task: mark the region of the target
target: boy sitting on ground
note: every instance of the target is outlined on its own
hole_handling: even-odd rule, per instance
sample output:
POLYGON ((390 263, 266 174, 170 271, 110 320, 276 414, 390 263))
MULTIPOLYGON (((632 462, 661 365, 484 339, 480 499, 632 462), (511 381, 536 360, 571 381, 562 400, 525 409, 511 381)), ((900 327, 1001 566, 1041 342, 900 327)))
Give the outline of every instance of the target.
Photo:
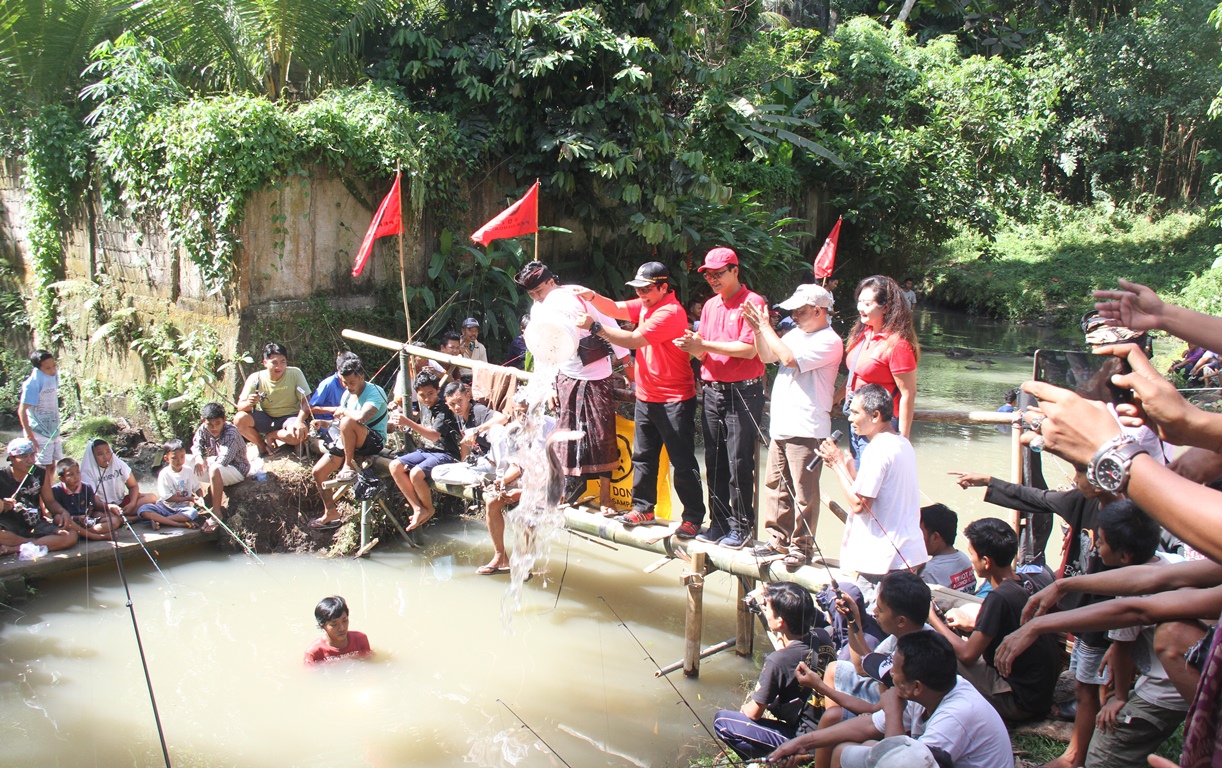
POLYGON ((954 548, 957 532, 957 514, 942 503, 921 507, 921 520, 920 525, 926 548, 930 558, 921 571, 921 578, 928 584, 935 584, 968 594, 976 594, 976 579, 971 562, 966 554, 954 548))
POLYGON ((782 745, 769 756, 770 762, 786 767, 800 765, 809 752, 834 751, 828 762, 847 768, 869 767, 870 744, 876 740, 907 734, 931 749, 937 748, 945 751, 956 768, 1013 768, 1014 762, 1009 735, 1001 719, 969 682, 956 674, 956 654, 947 641, 932 631, 911 632, 898 640, 890 672, 894 685, 882 695, 880 710, 868 717, 860 717, 798 737, 782 745))
POLYGON ((751 760, 766 756, 785 741, 814 730, 820 713, 807 704, 807 695, 794 673, 798 665, 810 661, 818 668, 835 657, 831 639, 825 630, 812 628, 817 610, 809 592, 792 582, 766 583, 759 600, 760 608, 770 631, 781 637, 781 648, 767 656, 755 689, 739 711, 720 710, 715 716, 713 725, 718 737, 743 759, 751 760), (764 719, 768 712, 776 719, 764 719))
POLYGON ((201 425, 196 430, 192 445, 194 472, 202 483, 206 481, 212 519, 201 526, 201 530, 210 531, 215 529, 222 514, 225 487, 244 481, 250 467, 246 452, 246 442, 235 426, 227 421, 224 406, 215 402, 209 402, 201 410, 201 425))
POLYGON ((10 441, 7 447, 9 466, 0 470, 0 555, 15 554, 23 543, 31 542, 52 551, 63 550, 75 544, 79 538, 75 531, 57 525, 44 514, 46 503, 53 498, 42 467, 35 466, 36 447, 33 441, 21 436, 10 441))
POLYGON ((141 505, 156 502, 156 495, 142 492, 130 468, 123 459, 115 455, 109 443, 102 438, 94 438, 87 443, 81 466, 82 481, 92 487, 106 505, 116 505, 125 519, 131 521, 138 519, 137 511, 141 505))
POLYGON ((1007 722, 1019 722, 1045 716, 1050 708, 1060 666, 1059 655, 1052 637, 1043 637, 1031 646, 1006 677, 994 667, 995 652, 1005 638, 1020 627, 1022 611, 1030 595, 1049 583, 1041 577, 1019 578, 1012 565, 1018 549, 1018 537, 1010 526, 997 518, 984 518, 968 525, 964 532, 968 542, 968 553, 977 575, 987 580, 992 588, 981 607, 973 627, 956 625, 972 633, 965 640, 931 610, 928 620, 938 633, 949 640, 961 665, 961 671, 1007 722))
POLYGON ((317 624, 324 632, 324 636, 317 639, 305 652, 304 663, 310 665, 352 657, 361 658, 371 656, 372 652, 367 636, 363 633, 349 630, 349 609, 343 597, 331 596, 319 601, 314 613, 317 624))
POLYGON ((164 458, 166 466, 159 472, 157 480, 157 491, 160 498, 158 502, 142 505, 138 511, 141 518, 150 522, 155 531, 162 526, 193 528, 199 513, 198 503, 201 487, 193 466, 188 463, 186 452, 181 441, 173 438, 164 444, 164 458))
POLYGON ((106 505, 89 484, 83 483, 80 466, 74 458, 64 457, 56 464, 59 481, 51 489, 52 499, 46 503, 47 510, 57 525, 63 529, 74 530, 77 534, 91 540, 104 540, 112 537, 112 531, 121 529, 124 523, 121 509, 115 505, 106 505))

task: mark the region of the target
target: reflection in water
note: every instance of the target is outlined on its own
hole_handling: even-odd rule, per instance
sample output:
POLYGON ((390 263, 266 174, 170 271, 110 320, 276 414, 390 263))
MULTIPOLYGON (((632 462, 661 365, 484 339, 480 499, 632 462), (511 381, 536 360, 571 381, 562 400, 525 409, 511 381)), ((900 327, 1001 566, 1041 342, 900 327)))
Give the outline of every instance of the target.
MULTIPOLYGON (((491 550, 481 522, 441 521, 426 529, 424 552, 383 544, 367 560, 330 560, 307 556, 266 556, 263 568, 243 555, 225 556, 207 548, 157 558, 174 588, 167 587, 148 562, 130 561, 129 578, 171 755, 178 766, 452 766, 457 764, 539 766, 559 764, 496 700, 502 699, 573 766, 676 766, 708 745, 709 739, 598 598, 604 596, 661 663, 682 657, 684 596, 678 561, 648 575, 642 571, 656 556, 625 547, 612 551, 559 532, 552 542, 552 563, 570 562, 563 584, 536 578, 524 584, 512 635, 505 635, 500 616, 507 580, 474 575, 491 550), (349 661, 306 670, 301 655, 318 633, 311 613, 319 597, 341 593, 351 606, 351 628, 367 633, 377 656, 368 663, 349 661)), ((160 765, 161 757, 121 585, 112 567, 45 580, 23 614, 6 610, 0 635, 0 765, 160 765)), ((1059 345, 1042 331, 921 310, 917 314, 925 350, 919 374, 919 408, 997 408, 1005 391, 1030 377, 1029 347, 1059 345), (963 347, 994 365, 944 355, 946 347, 963 347)), ((991 427, 917 424, 915 441, 925 499, 943 501, 961 513, 960 522, 1003 511, 982 503, 980 490, 962 491, 945 474, 952 469, 1007 474, 1009 440, 991 427)), ((726 652, 703 661, 699 680, 673 679, 706 720, 719 708, 737 709, 757 666, 726 652)), ((705 581, 705 645, 735 636, 736 583, 716 572, 705 581)), ((837 556, 842 525, 824 512, 817 532, 827 555, 837 556)), ((843 499, 832 473, 824 473, 824 498, 843 499)), ((1050 484, 1063 482, 1054 463, 1045 464, 1050 484)))

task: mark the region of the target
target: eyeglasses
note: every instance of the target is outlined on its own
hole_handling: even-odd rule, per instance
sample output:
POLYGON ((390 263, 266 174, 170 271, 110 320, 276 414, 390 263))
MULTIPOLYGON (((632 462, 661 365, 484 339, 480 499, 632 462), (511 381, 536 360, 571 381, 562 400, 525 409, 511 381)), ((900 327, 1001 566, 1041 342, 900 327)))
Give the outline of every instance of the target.
POLYGON ((724 278, 728 272, 730 268, 726 267, 718 271, 707 270, 704 274, 705 279, 710 282, 724 278))
POLYGON ((658 290, 658 286, 656 284, 652 284, 647 286, 634 287, 635 292, 639 295, 647 294, 654 290, 658 290))

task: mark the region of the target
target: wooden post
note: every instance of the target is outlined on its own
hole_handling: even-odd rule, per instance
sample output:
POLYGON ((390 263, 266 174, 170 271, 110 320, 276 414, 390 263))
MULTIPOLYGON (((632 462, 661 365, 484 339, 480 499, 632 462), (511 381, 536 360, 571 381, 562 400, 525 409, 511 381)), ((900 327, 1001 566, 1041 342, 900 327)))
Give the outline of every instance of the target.
POLYGON ((738 656, 749 657, 753 654, 755 615, 748 610, 745 600, 747 596, 755 587, 755 581, 747 577, 739 576, 737 580, 738 584, 736 610, 737 629, 735 651, 738 656))
MULTIPOLYGON (((1016 484, 1022 484, 1022 459, 1021 428, 1016 425, 1011 428, 1011 474, 1010 481, 1016 484)), ((1016 533, 1021 536, 1021 513, 1016 510, 1012 510, 1012 525, 1016 533)))
POLYGON ((707 556, 704 552, 693 552, 692 557, 691 570, 683 575, 682 582, 687 588, 687 606, 685 620, 685 646, 683 668, 686 677, 698 677, 701 651, 702 625, 702 598, 707 556))

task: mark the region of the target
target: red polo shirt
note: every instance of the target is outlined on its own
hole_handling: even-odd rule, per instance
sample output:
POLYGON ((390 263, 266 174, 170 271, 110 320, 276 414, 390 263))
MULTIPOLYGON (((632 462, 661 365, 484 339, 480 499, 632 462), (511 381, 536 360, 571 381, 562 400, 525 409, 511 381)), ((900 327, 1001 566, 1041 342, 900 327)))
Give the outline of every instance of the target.
MULTIPOLYGON (((701 316, 699 331, 701 337, 708 341, 739 341, 754 345, 754 332, 744 319, 741 308, 745 302, 754 304, 768 313, 767 303, 760 295, 741 285, 739 290, 726 301, 717 293, 705 302, 701 316)), ((730 383, 750 380, 764 376, 765 366, 758 355, 748 358, 740 358, 711 352, 706 354, 701 370, 702 381, 730 383)))
POLYGON ((649 343, 637 350, 636 395, 640 401, 656 403, 679 402, 696 396, 689 354, 673 344, 673 340, 682 337, 688 327, 686 312, 672 290, 651 309, 646 310, 638 298, 624 303, 630 317, 637 318, 638 329, 649 343))
POLYGON ((858 339, 857 343, 848 350, 845 360, 850 373, 845 390, 849 396, 866 384, 878 384, 895 396, 894 411, 898 417, 901 401, 895 376, 916 370, 917 364, 914 351, 909 342, 901 337, 888 335, 884 333, 872 333, 867 329, 858 339))

